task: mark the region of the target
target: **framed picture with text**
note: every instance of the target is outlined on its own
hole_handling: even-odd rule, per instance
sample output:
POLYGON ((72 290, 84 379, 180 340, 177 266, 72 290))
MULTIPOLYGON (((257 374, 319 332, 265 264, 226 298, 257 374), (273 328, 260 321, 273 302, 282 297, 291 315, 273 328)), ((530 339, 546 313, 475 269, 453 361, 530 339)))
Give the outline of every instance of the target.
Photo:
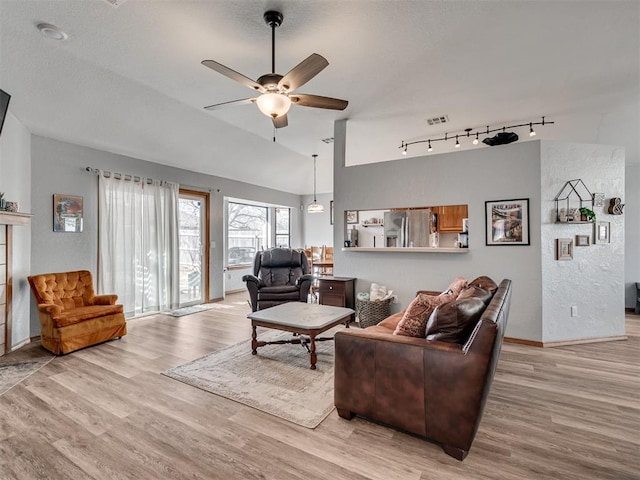
POLYGON ((518 199, 487 201, 485 203, 486 237, 486 246, 492 246, 519 245, 530 245, 529 230, 529 198, 525 199, 518 199))
POLYGON ((83 231, 83 197, 61 194, 53 194, 53 232, 80 233, 83 231))

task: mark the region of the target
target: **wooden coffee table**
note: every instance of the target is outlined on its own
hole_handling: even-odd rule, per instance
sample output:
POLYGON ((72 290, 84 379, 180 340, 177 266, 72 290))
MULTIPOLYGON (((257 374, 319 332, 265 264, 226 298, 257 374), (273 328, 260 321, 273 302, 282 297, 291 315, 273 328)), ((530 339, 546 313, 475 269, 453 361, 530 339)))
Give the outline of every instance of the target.
POLYGON ((329 340, 334 338, 316 338, 317 335, 328 330, 333 327, 342 323, 348 328, 350 319, 354 313, 353 309, 298 302, 289 302, 254 312, 246 316, 251 319, 252 329, 252 354, 257 354, 257 347, 273 344, 302 344, 307 349, 310 356, 310 369, 316 369, 317 359, 315 342, 329 340), (270 342, 257 340, 257 326, 300 334, 290 340, 282 340, 270 342))

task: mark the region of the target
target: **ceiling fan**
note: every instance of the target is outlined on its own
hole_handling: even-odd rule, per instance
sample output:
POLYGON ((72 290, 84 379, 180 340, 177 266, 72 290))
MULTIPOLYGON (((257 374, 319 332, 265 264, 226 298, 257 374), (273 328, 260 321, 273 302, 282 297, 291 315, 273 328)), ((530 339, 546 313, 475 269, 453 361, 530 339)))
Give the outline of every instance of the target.
POLYGON ((256 103, 260 111, 271 118, 276 129, 288 126, 287 113, 292 103, 300 106, 339 110, 343 110, 349 105, 347 101, 329 97, 292 92, 306 83, 313 78, 329 64, 325 58, 318 54, 314 53, 298 64, 284 76, 275 72, 275 29, 281 25, 283 20, 283 14, 276 11, 267 11, 264 15, 265 23, 272 28, 272 72, 263 75, 255 81, 213 60, 204 60, 200 62, 205 66, 260 93, 257 97, 225 102, 204 107, 208 110, 213 110, 229 106, 256 103))

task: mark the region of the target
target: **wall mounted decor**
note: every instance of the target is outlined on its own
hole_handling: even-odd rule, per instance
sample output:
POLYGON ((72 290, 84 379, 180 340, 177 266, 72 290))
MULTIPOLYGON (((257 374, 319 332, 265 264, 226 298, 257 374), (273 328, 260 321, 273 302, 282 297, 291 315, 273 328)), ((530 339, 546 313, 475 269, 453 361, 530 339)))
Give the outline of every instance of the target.
POLYGON ((575 240, 575 245, 578 246, 589 246, 591 242, 590 241, 590 236, 588 235, 576 235, 575 240))
POLYGON ((358 215, 358 211, 356 210, 350 210, 352 211, 347 210, 345 215, 346 217, 346 223, 349 224, 357 224, 359 221, 358 215))
POLYGON ((556 222, 563 223, 591 223, 587 220, 582 220, 581 209, 589 210, 593 213, 588 207, 593 206, 593 196, 592 194, 581 179, 574 179, 566 182, 554 198, 556 209, 556 222))
POLYGON ((573 260, 573 240, 569 238, 557 238, 556 241, 556 260, 563 261, 573 260))
POLYGON ((610 203, 608 209, 608 213, 612 214, 613 215, 622 215, 623 213, 623 209, 625 205, 621 203, 621 198, 617 197, 613 197, 615 198, 611 198, 610 203))
POLYGON ((593 206, 596 207, 603 207, 604 205, 605 196, 604 193, 593 193, 593 206))
POLYGON ((610 222, 600 222, 600 221, 595 224, 594 239, 594 244, 603 244, 610 243, 610 222))
POLYGON ((66 232, 79 233, 83 231, 83 197, 61 194, 53 194, 53 232, 66 232))
POLYGON ((486 246, 507 245, 530 245, 529 234, 529 198, 525 199, 518 199, 491 201, 485 201, 486 241, 486 246))

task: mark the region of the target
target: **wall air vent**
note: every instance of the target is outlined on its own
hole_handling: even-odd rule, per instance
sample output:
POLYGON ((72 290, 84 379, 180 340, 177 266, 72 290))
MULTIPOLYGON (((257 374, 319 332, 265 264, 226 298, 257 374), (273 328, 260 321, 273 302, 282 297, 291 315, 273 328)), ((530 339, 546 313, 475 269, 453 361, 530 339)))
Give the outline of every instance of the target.
POLYGON ((102 0, 107 3, 113 7, 116 8, 120 6, 126 2, 128 0, 102 0))
POLYGON ((449 120, 448 115, 440 115, 442 116, 437 116, 432 118, 428 118, 427 121, 428 125, 430 125, 430 126, 443 124, 449 122, 449 120))

